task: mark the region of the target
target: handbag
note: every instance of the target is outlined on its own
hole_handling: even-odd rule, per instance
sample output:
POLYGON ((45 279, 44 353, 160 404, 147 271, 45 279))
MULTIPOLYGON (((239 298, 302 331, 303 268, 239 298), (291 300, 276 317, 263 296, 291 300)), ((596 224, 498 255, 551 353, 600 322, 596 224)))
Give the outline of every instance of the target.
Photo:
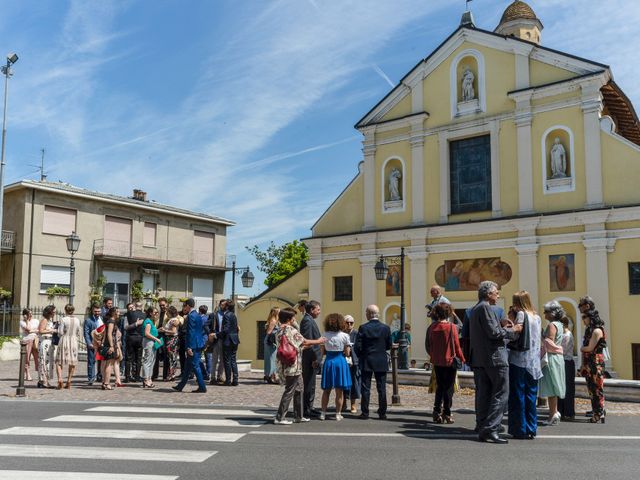
POLYGON ((276 356, 283 366, 287 367, 291 366, 295 363, 297 359, 298 353, 297 349, 289 342, 284 332, 281 336, 277 351, 276 356))
POLYGON ((450 328, 449 337, 454 354, 451 367, 452 366, 457 370, 461 369, 463 364, 462 360, 458 357, 456 356, 455 351, 455 344, 453 336, 453 334, 454 328, 457 332, 457 329, 454 324, 450 323, 450 328))
POLYGON ((514 340, 510 341, 507 346, 510 350, 517 351, 529 351, 531 344, 530 338, 529 323, 528 313, 524 312, 523 328, 521 332, 518 337, 514 340))

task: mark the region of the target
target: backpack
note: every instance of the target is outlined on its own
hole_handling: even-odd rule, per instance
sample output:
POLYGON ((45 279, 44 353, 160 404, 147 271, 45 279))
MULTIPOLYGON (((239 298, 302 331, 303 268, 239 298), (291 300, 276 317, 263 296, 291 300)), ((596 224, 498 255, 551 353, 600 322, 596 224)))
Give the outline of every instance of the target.
POLYGON ((281 336, 276 355, 278 359, 284 367, 288 367, 294 365, 297 359, 298 353, 297 349, 290 343, 286 336, 284 332, 281 336))

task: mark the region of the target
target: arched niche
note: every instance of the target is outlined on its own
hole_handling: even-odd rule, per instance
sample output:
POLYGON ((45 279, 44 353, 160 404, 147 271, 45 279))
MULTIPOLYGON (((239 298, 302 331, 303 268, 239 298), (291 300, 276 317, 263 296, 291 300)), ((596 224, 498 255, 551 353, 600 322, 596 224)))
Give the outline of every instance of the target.
POLYGON ((568 192, 575 190, 575 174, 574 135, 570 128, 560 125, 549 127, 544 133, 541 139, 543 184, 545 194, 568 192))
POLYGON ((485 74, 484 57, 480 52, 474 49, 468 49, 459 53, 452 61, 450 74, 451 108, 452 117, 474 114, 486 111, 485 84, 485 74))
POLYGON ((381 174, 381 185, 382 213, 387 213, 400 212, 405 210, 406 202, 406 170, 404 160, 400 157, 395 156, 387 159, 383 162, 381 174))
POLYGON ((574 337, 574 348, 573 357, 580 357, 579 351, 581 344, 584 330, 578 305, 576 301, 568 297, 558 297, 553 300, 558 302, 563 308, 570 321, 569 327, 574 337))
POLYGON ((392 331, 399 330, 400 328, 400 312, 401 314, 400 304, 396 302, 390 302, 385 306, 381 320, 390 327, 392 331))

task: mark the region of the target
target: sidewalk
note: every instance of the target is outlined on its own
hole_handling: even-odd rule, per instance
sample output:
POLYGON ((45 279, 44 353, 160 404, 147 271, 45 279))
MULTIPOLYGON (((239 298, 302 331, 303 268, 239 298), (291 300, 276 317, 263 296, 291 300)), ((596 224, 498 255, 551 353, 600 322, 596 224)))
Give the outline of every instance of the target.
MULTIPOLYGON (((207 394, 191 394, 190 391, 196 388, 195 383, 190 382, 182 393, 175 392, 170 388, 175 382, 155 382, 156 388, 152 390, 142 389, 139 383, 129 384, 111 391, 102 391, 99 384, 86 386, 86 363, 80 363, 71 390, 40 389, 36 388, 37 380, 25 382, 26 395, 25 400, 56 401, 84 401, 130 403, 225 406, 256 406, 277 408, 283 389, 278 385, 265 384, 262 380, 263 376, 262 371, 240 372, 240 382, 238 387, 208 386, 207 394)), ((401 410, 408 409, 430 411, 434 400, 434 395, 428 393, 428 387, 400 385, 401 406, 390 408, 401 410)), ((19 367, 19 361, 2 361, 0 365, 0 399, 16 398, 17 379, 19 367)), ((607 402, 607 414, 640 416, 640 403, 607 402)), ((474 390, 463 387, 454 397, 454 409, 474 410, 474 390)), ((588 400, 576 399, 576 408, 579 415, 591 408, 588 400)), ((316 405, 319 407, 321 393, 319 375, 316 390, 316 405)), ((377 396, 374 390, 372 394, 372 411, 375 411, 377 396)), ((389 383, 387 387, 388 402, 391 402, 392 387, 389 383)), ((33 378, 38 378, 32 367, 31 373, 33 378)), ((334 402, 332 394, 330 405, 334 402)))

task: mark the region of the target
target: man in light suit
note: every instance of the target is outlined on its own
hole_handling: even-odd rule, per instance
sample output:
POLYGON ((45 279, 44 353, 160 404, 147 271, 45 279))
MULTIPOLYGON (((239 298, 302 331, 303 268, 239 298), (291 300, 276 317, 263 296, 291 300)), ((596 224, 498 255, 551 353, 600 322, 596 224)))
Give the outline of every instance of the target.
POLYGON ((379 321, 379 308, 375 305, 368 305, 365 313, 368 321, 359 328, 355 344, 355 351, 358 358, 361 371, 361 419, 369 419, 369 405, 372 375, 375 377, 379 403, 379 407, 377 412, 380 419, 386 419, 387 404, 386 391, 386 379, 388 368, 387 351, 391 349, 391 334, 389 326, 379 321))
POLYGON ((497 301, 499 297, 498 285, 490 281, 485 281, 480 284, 478 292, 479 301, 472 309, 469 316, 470 362, 473 368, 476 387, 476 424, 478 429, 479 441, 500 444, 509 443, 506 439, 500 438, 498 434, 509 392, 508 373, 508 353, 504 340, 514 339, 516 334, 523 330, 521 325, 513 325, 507 320, 502 325, 496 309, 492 307, 497 301))
POLYGON ((223 355, 225 375, 225 380, 224 385, 229 386, 238 386, 238 375, 237 360, 236 356, 239 343, 239 331, 237 318, 235 314, 235 303, 232 301, 227 302, 222 325, 221 337, 223 342, 223 355))
POLYGON ((198 385, 198 389, 192 391, 192 393, 206 393, 206 387, 201 369, 200 363, 201 353, 205 343, 203 337, 203 321, 202 317, 195 308, 195 300, 189 297, 183 306, 183 311, 190 310, 185 320, 186 326, 186 355, 185 370, 181 375, 181 380, 178 385, 171 387, 177 391, 182 391, 188 380, 192 372, 195 373, 198 385))
MULTIPOLYGON (((320 412, 313 408, 316 384, 316 376, 318 368, 322 358, 321 350, 319 345, 315 345, 302 351, 303 398, 303 417, 307 418, 320 416, 320 412)), ((320 331, 315 320, 321 314, 321 307, 319 302, 313 300, 305 303, 305 314, 300 323, 300 332, 305 339, 310 340, 318 340, 321 336, 320 331)))

